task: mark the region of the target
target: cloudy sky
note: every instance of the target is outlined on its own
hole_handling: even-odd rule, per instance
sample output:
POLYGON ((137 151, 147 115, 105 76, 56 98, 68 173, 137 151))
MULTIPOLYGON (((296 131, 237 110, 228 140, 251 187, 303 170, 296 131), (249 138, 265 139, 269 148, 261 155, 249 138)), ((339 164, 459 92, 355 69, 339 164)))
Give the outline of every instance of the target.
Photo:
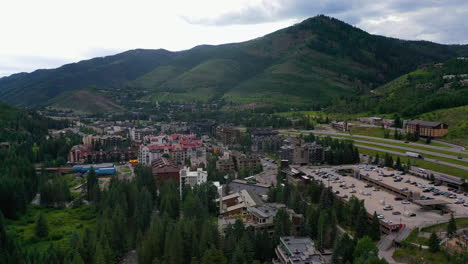
POLYGON ((0 77, 19 72, 29 72, 39 68, 54 68, 64 64, 98 56, 110 55, 130 49, 141 48, 155 49, 164 48, 173 51, 188 49, 199 44, 217 44, 242 41, 261 36, 281 28, 297 23, 306 18, 321 14, 332 16, 363 29, 371 33, 411 40, 428 40, 441 43, 460 44, 468 44, 468 1, 464 0, 195 0, 61 0, 0 0, 0 77))

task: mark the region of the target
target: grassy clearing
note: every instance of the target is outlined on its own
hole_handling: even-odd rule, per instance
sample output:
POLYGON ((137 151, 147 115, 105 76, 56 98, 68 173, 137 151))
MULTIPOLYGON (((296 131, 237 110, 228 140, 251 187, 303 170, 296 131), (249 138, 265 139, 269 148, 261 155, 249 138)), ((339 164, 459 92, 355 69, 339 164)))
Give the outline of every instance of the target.
POLYGON ((317 118, 322 117, 320 118, 325 119, 327 117, 331 120, 335 119, 342 120, 353 120, 359 117, 366 116, 366 114, 352 114, 332 113, 328 113, 321 111, 287 111, 289 112, 284 112, 276 113, 276 115, 287 117, 307 116, 311 118, 317 118))
MULTIPOLYGON (((402 163, 406 163, 408 159, 411 161, 411 165, 414 166, 434 171, 451 175, 460 177, 468 180, 468 172, 464 170, 448 166, 422 160, 413 158, 410 158, 403 155, 400 155, 389 154, 395 161, 399 155, 402 162, 402 163)), ((359 152, 362 154, 371 155, 373 158, 378 153, 382 158, 385 154, 385 152, 371 150, 363 148, 359 148, 359 152)))
MULTIPOLYGON (((439 224, 427 227, 422 229, 423 232, 433 232, 446 231, 447 229, 448 223, 441 223, 443 224, 439 224)), ((468 227, 468 218, 457 218, 455 219, 457 227, 459 229, 460 229, 468 227)))
MULTIPOLYGON (((432 155, 427 154, 423 153, 423 156, 428 158, 435 159, 446 162, 454 164, 456 164, 464 166, 468 166, 468 162, 462 161, 463 160, 454 159, 443 157, 432 155)), ((372 144, 366 143, 356 142, 356 144, 372 147, 379 148, 387 150, 392 151, 403 153, 403 154, 407 152, 407 150, 402 150, 402 149, 386 147, 372 144)))
POLYGON ((62 246, 67 244, 72 234, 75 232, 79 234, 88 228, 93 228, 96 218, 95 209, 88 205, 84 205, 78 208, 68 208, 64 209, 46 208, 35 206, 28 207, 26 214, 17 220, 6 220, 7 231, 15 235, 20 242, 25 244, 28 247, 33 247, 41 251, 46 249, 52 244, 59 246, 62 246), (43 213, 48 223, 49 229, 49 233, 47 237, 39 239, 35 235, 35 222, 40 211, 43 213))
POLYGON ((448 254, 442 251, 441 252, 433 253, 428 250, 424 249, 420 249, 415 247, 411 247, 407 248, 399 248, 394 252, 393 257, 396 261, 404 263, 414 263, 437 264, 445 264, 450 263, 450 259, 448 256, 448 254))
MULTIPOLYGON (((421 146, 418 146, 418 142, 417 144, 413 144, 413 141, 411 145, 404 143, 399 143, 386 141, 377 139, 373 139, 363 138, 351 136, 344 136, 340 135, 340 137, 360 140, 372 142, 379 143, 389 144, 397 146, 406 147, 410 147, 416 149, 424 150, 449 155, 457 156, 461 156, 465 158, 468 158, 468 154, 456 152, 448 151, 421 146)), ((322 135, 329 135, 327 134, 317 133, 315 134, 322 135)))
POLYGON ((414 243, 422 245, 428 245, 429 239, 425 237, 419 237, 419 230, 416 228, 417 229, 413 229, 409 236, 407 237, 405 241, 412 243, 414 243))

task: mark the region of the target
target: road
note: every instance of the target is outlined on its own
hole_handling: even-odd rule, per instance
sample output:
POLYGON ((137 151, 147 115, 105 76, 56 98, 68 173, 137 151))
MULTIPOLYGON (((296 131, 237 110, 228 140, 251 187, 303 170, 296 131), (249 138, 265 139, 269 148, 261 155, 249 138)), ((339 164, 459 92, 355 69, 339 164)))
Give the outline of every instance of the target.
MULTIPOLYGON (((366 139, 370 139, 389 142, 390 143, 397 143, 402 144, 403 142, 399 140, 385 138, 381 138, 368 136, 351 134, 347 133, 341 133, 331 129, 325 130, 279 130, 279 132, 305 133, 306 134, 311 133, 326 134, 340 136, 351 136, 366 139)), ((407 145, 410 146, 418 146, 426 148, 430 148, 445 151, 449 151, 453 152, 458 153, 468 154, 466 151, 462 151, 463 147, 443 142, 440 143, 452 146, 450 147, 444 147, 429 145, 425 145, 412 142, 408 142, 407 145)), ((372 142, 373 145, 376 142, 372 142)), ((419 149, 414 151, 420 151, 419 149)))
MULTIPOLYGON (((449 155, 437 152, 435 152, 407 147, 399 146, 390 144, 373 142, 369 141, 355 139, 351 139, 356 142, 369 144, 381 146, 391 148, 396 148, 413 152, 421 153, 436 156, 448 158, 456 160, 468 161, 468 159, 466 158, 459 159, 457 156, 449 155)), ((345 138, 332 136, 334 138, 336 138, 347 139, 345 138)))
MULTIPOLYGON (((371 144, 373 144, 385 147, 398 148, 404 150, 408 150, 414 152, 427 153, 425 154, 436 155, 441 157, 452 158, 456 158, 455 156, 438 153, 436 152, 426 151, 418 149, 414 149, 410 147, 403 147, 389 144, 372 142, 367 141, 363 140, 352 139, 356 142, 371 144)), ((296 130, 298 131, 283 130, 282 132, 307 133, 313 132, 314 133, 327 134, 334 138, 340 138, 340 136, 350 136, 347 134, 340 133, 333 131, 332 133, 328 130, 320 130, 319 132, 316 130, 296 130)), ((468 166, 461 165, 443 161, 431 158, 426 158, 423 160, 439 164, 444 165, 468 171, 468 166)), ((371 147, 365 145, 355 144, 355 146, 376 151, 384 152, 397 155, 404 156, 405 154, 401 152, 393 151, 382 148, 371 147)), ((388 139, 384 139, 366 136, 356 136, 357 137, 372 139, 376 139, 391 142, 396 142, 401 144, 401 141, 388 139)), ((446 148, 434 146, 423 146, 428 147, 447 151, 453 148, 446 148)), ((466 158, 462 159, 466 161, 466 158)))
MULTIPOLYGON (((425 161, 427 161, 435 163, 452 167, 465 170, 468 171, 468 166, 458 165, 460 164, 455 164, 447 162, 434 159, 430 158, 424 158, 425 161)), ((404 156, 405 154, 400 152, 394 151, 378 148, 367 146, 365 145, 355 144, 355 146, 362 148, 368 149, 376 151, 390 153, 388 154, 402 155, 404 156)))
POLYGON ((277 177, 277 171, 278 165, 264 158, 261 159, 261 165, 262 163, 263 170, 261 173, 254 175, 256 180, 261 184, 274 185, 276 186, 277 177))

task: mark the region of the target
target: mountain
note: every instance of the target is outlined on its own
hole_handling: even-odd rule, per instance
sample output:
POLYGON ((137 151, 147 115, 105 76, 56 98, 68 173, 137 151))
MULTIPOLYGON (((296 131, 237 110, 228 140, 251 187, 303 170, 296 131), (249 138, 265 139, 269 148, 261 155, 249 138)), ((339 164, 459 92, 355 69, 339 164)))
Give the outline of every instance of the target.
POLYGON ((332 112, 345 112, 350 113, 369 112, 373 114, 384 114, 399 113, 406 118, 413 118, 423 114, 441 109, 445 109, 467 105, 468 99, 468 57, 457 57, 441 63, 430 64, 423 66, 412 72, 403 75, 377 88, 369 95, 349 97, 336 101, 328 110, 332 112))
POLYGON ((203 45, 185 51, 173 52, 162 50, 133 50, 111 56, 83 61, 48 70, 38 70, 29 74, 23 73, 0 79, 0 100, 24 106, 48 105, 53 107, 74 106, 87 99, 82 93, 95 94, 97 98, 106 98, 106 107, 99 107, 93 111, 113 111, 120 106, 127 106, 133 102, 159 101, 204 102, 221 99, 241 103, 260 102, 291 105, 303 104, 328 105, 337 97, 365 94, 391 80, 416 69, 423 64, 442 61, 463 54, 468 54, 468 45, 444 45, 423 41, 408 41, 373 35, 333 18, 318 15, 292 26, 250 41, 213 46, 203 45), (66 104, 73 99, 75 104, 66 104))

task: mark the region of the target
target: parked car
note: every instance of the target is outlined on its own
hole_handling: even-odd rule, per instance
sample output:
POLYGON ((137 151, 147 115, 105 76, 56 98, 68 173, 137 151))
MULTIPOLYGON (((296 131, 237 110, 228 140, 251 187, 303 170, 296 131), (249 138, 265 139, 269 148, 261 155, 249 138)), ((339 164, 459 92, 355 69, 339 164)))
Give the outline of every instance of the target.
POLYGON ((383 207, 383 210, 390 211, 388 210, 393 210, 393 207, 391 205, 387 205, 383 207))
POLYGON ((401 215, 401 212, 397 211, 395 211, 391 213, 393 214, 391 215, 401 215))
POLYGON ((376 218, 380 219, 384 219, 385 218, 384 215, 380 214, 376 216, 378 217, 376 218))
POLYGON ((395 197, 394 200, 396 201, 400 201, 404 199, 401 197, 395 197))
POLYGON ((409 204, 411 203, 407 200, 403 200, 402 203, 403 204, 409 204))
POLYGON ((416 217, 416 213, 411 213, 410 212, 409 217, 416 217))

